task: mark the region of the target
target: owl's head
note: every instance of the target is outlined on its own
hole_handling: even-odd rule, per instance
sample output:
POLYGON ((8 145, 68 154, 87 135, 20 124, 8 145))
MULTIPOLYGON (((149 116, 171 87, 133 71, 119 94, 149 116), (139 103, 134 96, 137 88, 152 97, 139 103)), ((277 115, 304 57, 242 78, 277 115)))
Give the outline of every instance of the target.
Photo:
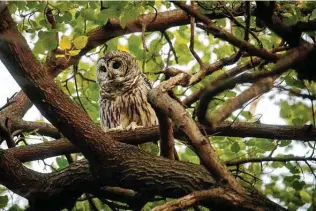
POLYGON ((105 92, 117 91, 121 89, 127 88, 135 83, 135 80, 140 74, 137 62, 135 58, 127 52, 119 51, 110 51, 100 58, 99 59, 96 66, 97 76, 97 81, 101 89, 106 89, 105 92))

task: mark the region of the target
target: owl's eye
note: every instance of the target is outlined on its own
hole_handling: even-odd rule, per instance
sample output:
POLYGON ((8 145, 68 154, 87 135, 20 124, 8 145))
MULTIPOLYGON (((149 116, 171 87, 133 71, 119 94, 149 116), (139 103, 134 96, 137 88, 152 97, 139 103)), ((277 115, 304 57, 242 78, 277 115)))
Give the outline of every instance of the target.
POLYGON ((101 70, 99 71, 106 72, 106 67, 105 66, 101 66, 99 69, 101 70))
POLYGON ((115 69, 119 69, 121 66, 121 62, 117 61, 115 61, 112 66, 114 70, 115 69))

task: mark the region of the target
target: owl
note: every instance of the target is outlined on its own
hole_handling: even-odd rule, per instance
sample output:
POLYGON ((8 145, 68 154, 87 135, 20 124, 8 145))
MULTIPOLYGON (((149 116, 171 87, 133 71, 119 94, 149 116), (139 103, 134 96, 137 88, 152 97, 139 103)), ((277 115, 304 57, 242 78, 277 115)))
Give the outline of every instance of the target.
POLYGON ((112 51, 107 53, 97 61, 96 70, 97 79, 100 89, 99 101, 101 125, 104 131, 115 128, 118 129, 134 129, 140 126, 150 126, 157 125, 158 121, 155 113, 147 98, 148 93, 151 88, 151 82, 140 71, 136 60, 133 56, 126 52, 120 51, 112 51))

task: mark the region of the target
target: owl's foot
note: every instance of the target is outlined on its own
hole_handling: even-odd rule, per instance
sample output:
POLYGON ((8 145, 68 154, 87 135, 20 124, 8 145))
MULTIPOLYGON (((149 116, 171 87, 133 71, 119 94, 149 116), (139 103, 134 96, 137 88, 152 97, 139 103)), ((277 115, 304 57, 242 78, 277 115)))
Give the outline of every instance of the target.
POLYGON ((133 131, 137 128, 142 128, 143 126, 136 125, 138 124, 135 122, 131 122, 126 128, 126 130, 132 130, 133 131))
POLYGON ((107 131, 117 131, 125 129, 121 126, 123 125, 121 125, 117 126, 118 127, 108 129, 107 131))

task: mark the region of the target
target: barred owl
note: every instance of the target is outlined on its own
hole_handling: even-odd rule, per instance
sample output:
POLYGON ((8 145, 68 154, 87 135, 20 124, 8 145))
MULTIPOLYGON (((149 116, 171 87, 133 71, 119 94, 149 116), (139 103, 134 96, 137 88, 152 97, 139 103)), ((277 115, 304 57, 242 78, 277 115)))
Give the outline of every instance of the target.
POLYGON ((97 82, 100 87, 100 94, 99 99, 101 127, 106 131, 113 128, 132 129, 138 126, 150 126, 157 125, 158 121, 155 112, 147 100, 147 94, 151 88, 151 84, 147 78, 140 71, 136 59, 128 53, 121 51, 112 51, 107 53, 98 60, 96 68, 97 70, 97 82))

